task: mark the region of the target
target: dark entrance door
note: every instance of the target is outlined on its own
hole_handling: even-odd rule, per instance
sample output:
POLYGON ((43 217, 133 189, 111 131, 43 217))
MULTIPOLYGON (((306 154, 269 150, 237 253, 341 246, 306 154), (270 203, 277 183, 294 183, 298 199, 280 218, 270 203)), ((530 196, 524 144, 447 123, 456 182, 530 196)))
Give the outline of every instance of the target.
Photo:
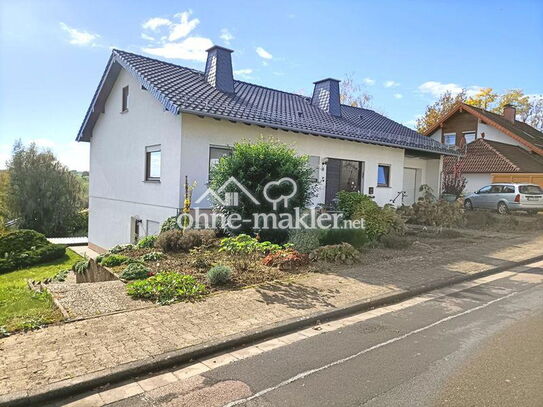
POLYGON ((326 178, 325 203, 330 204, 335 199, 338 191, 362 192, 363 169, 363 162, 347 160, 333 159, 329 158, 327 163, 326 178))

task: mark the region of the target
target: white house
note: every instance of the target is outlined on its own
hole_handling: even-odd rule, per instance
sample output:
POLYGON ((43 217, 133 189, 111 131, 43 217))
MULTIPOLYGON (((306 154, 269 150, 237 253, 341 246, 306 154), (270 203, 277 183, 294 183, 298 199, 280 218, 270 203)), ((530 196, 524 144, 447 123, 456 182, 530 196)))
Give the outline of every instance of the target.
MULTIPOLYGON (((206 191, 210 166, 240 140, 255 140, 272 137, 292 145, 301 154, 309 155, 320 189, 312 204, 329 204, 339 190, 354 190, 373 196, 377 203, 400 205, 405 190, 404 204, 415 202, 420 184, 429 184, 435 191, 439 191, 443 155, 457 155, 456 151, 370 110, 340 104, 339 80, 327 79, 316 82, 312 98, 234 80, 232 71, 231 50, 215 46, 209 49, 205 72, 192 69, 118 50, 113 51, 77 137, 78 141, 90 142, 89 237, 90 246, 99 251, 158 232, 160 223, 166 218, 177 214, 182 206, 184 179, 198 183, 192 195, 196 198, 206 191)), ((210 208, 209 200, 204 200, 198 204, 202 208, 210 208)))
MULTIPOLYGON (((467 180, 465 193, 472 193, 493 182, 523 182, 536 183, 543 186, 543 132, 517 119, 516 110, 512 105, 506 105, 502 115, 491 112, 460 102, 449 111, 431 128, 426 131, 425 135, 435 140, 452 146, 456 146, 464 153, 464 157, 460 159, 461 167, 467 180)), ((445 171, 456 162, 457 158, 447 157, 444 164, 445 171)))

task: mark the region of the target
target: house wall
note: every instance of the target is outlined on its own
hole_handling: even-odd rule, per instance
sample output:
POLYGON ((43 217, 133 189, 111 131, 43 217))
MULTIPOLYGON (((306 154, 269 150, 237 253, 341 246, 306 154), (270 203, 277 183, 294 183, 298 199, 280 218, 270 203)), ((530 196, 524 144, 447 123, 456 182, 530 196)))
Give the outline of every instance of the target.
POLYGON ((491 174, 468 173, 464 175, 467 181, 466 187, 464 191, 464 195, 467 195, 476 191, 483 187, 492 183, 492 178, 491 174))
MULTIPOLYGON (((183 114, 182 125, 182 141, 181 172, 182 176, 188 175, 190 181, 197 180, 197 186, 193 193, 193 201, 203 194, 207 187, 210 145, 221 146, 233 145, 236 141, 243 140, 255 141, 261 138, 267 139, 272 137, 293 146, 301 154, 306 154, 321 157, 321 163, 324 157, 361 161, 365 162, 364 171, 364 193, 368 193, 369 187, 374 187, 375 201, 380 205, 390 203, 402 189, 404 161, 404 149, 380 146, 321 137, 259 127, 208 118, 201 118, 194 115, 183 114), (379 164, 391 164, 390 187, 377 187, 377 168, 379 164)), ((319 174, 320 184, 318 196, 313 200, 313 204, 323 203, 325 199, 325 166, 321 165, 319 174)), ((210 207, 210 203, 206 200, 201 202, 199 207, 204 208, 210 207)))
POLYGON ((442 133, 443 135, 441 128, 438 129, 430 135, 431 138, 439 142, 442 142, 442 133))
MULTIPOLYGON (((414 157, 406 156, 404 159, 404 168, 413 168, 418 170, 417 188, 425 184, 431 187, 435 195, 440 195, 440 176, 442 163, 442 159, 433 159, 414 157)), ((415 201, 423 195, 417 189, 417 193, 415 197, 415 201)))
POLYGON ((478 139, 484 132, 486 141, 487 140, 495 141, 507 144, 519 146, 523 148, 529 150, 524 144, 522 144, 513 138, 505 134, 499 130, 492 126, 479 122, 478 127, 478 139))
POLYGON ((130 218, 135 215, 142 220, 140 236, 144 236, 148 221, 162 222, 168 216, 175 215, 180 202, 181 178, 180 162, 181 150, 181 117, 165 111, 155 98, 145 91, 132 76, 122 69, 105 104, 105 113, 101 114, 94 128, 90 144, 89 229, 89 242, 102 248, 109 248, 120 243, 128 243, 130 239, 130 218), (161 182, 145 182, 145 146, 161 144, 161 182), (129 85, 128 112, 121 113, 122 87, 129 85))

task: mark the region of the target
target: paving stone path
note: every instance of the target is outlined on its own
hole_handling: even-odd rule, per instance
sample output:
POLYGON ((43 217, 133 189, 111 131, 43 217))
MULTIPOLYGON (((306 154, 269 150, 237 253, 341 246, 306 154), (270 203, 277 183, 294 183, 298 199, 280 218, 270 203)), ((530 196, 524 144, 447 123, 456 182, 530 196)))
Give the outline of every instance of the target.
POLYGON ((305 275, 289 283, 273 283, 254 288, 217 294, 195 303, 180 303, 168 306, 143 309, 51 326, 37 331, 17 334, 0 340, 0 395, 16 392, 24 392, 67 379, 104 370, 134 361, 148 358, 167 352, 241 333, 250 329, 262 328, 281 321, 345 305, 386 293, 402 290, 435 280, 488 269, 509 261, 518 261, 543 254, 543 236, 530 236, 505 239, 482 240, 467 246, 445 251, 428 250, 424 255, 394 258, 375 264, 305 275))

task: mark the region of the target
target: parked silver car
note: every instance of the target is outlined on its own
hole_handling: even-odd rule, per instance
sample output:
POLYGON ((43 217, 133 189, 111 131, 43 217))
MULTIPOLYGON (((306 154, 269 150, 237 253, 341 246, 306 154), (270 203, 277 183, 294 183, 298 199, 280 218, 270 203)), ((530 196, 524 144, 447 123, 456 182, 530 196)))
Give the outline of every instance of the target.
POLYGON ((471 210, 476 208, 491 209, 497 210, 501 214, 505 214, 511 211, 519 210, 527 212, 531 214, 535 214, 539 211, 543 211, 543 190, 540 186, 532 184, 510 183, 496 183, 484 187, 477 191, 467 196, 464 201, 464 209, 471 210))

